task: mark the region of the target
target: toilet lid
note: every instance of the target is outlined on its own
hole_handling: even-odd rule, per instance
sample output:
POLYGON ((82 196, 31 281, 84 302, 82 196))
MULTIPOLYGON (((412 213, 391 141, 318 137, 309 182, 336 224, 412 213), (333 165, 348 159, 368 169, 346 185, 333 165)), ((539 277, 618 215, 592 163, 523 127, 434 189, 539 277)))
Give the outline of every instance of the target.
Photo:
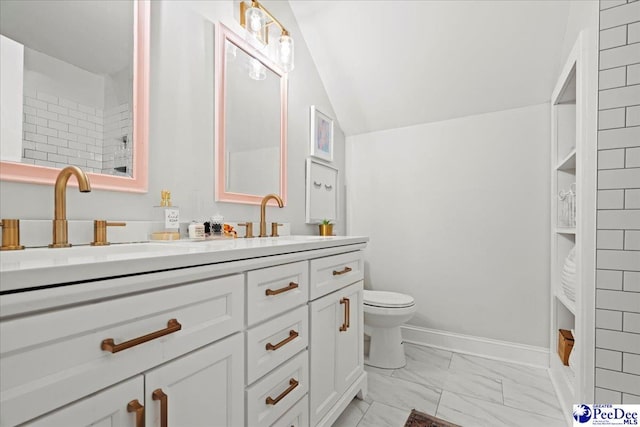
POLYGON ((365 305, 384 307, 408 307, 414 305, 414 298, 408 295, 394 292, 365 290, 364 291, 363 301, 365 305))

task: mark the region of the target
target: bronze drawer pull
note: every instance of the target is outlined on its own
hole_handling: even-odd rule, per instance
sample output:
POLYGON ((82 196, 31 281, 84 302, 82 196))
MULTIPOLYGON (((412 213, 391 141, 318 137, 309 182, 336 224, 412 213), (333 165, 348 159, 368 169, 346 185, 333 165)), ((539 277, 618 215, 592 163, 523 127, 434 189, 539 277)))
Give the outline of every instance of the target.
POLYGON ((352 271, 352 268, 348 267, 345 267, 343 270, 339 271, 333 270, 333 275, 335 276, 344 274, 352 271))
POLYGON ((294 330, 290 330, 289 333, 289 337, 274 345, 270 343, 266 343, 266 350, 276 350, 298 337, 300 335, 294 330))
POLYGON ((264 293, 268 296, 278 295, 278 294, 289 291, 295 289, 299 287, 299 284, 294 282, 290 282, 288 286, 276 290, 268 289, 264 293))
POLYGON ((136 421, 135 426, 138 427, 144 427, 144 406, 140 404, 140 403, 136 398, 127 404, 127 412, 132 413, 130 412, 135 412, 135 417, 136 421))
POLYGON ((350 325, 350 301, 349 299, 345 297, 340 300, 340 304, 345 304, 344 318, 344 322, 342 326, 340 326, 339 331, 342 332, 347 331, 350 325))
POLYGON ((157 331, 148 334, 119 344, 115 344, 114 339, 110 338, 104 339, 101 344, 101 349, 104 351, 108 351, 112 353, 116 353, 158 338, 181 330, 182 326, 176 319, 170 319, 167 324, 167 328, 157 331))
POLYGON ((163 392, 164 391, 160 388, 152 391, 152 400, 160 400, 160 427, 168 427, 168 398, 167 394, 163 392))
POLYGON ((291 378, 289 382, 290 386, 278 396, 274 399, 269 396, 266 399, 266 404, 271 405, 275 405, 281 400, 298 386, 299 382, 295 379, 291 378))

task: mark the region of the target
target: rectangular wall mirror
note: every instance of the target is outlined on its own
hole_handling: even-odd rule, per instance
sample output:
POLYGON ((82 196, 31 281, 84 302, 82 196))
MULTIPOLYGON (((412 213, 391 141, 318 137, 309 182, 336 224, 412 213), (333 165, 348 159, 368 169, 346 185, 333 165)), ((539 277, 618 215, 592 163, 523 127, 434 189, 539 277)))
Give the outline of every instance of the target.
POLYGON ((216 170, 216 201, 259 204, 265 194, 276 193, 286 202, 287 106, 287 77, 274 63, 222 24, 218 24, 216 38, 216 136, 215 140, 216 170))
POLYGON ((2 76, 2 151, 0 155, 0 180, 52 184, 61 168, 73 164, 88 172, 93 188, 146 193, 148 185, 147 159, 148 131, 149 0, 93 1, 35 0, 2 0, 0 18, 2 76))

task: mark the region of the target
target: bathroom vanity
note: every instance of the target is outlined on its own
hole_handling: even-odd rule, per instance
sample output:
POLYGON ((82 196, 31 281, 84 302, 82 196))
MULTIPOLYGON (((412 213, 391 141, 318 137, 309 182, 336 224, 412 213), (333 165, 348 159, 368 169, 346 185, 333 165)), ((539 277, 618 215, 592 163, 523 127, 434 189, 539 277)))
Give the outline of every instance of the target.
POLYGON ((362 295, 364 270, 362 252, 368 238, 346 237, 288 236, 284 237, 203 242, 150 243, 3 252, 0 256, 0 426, 12 426, 26 422, 39 426, 64 425, 165 426, 330 426, 355 395, 366 396, 366 374, 363 369, 363 332, 362 295))

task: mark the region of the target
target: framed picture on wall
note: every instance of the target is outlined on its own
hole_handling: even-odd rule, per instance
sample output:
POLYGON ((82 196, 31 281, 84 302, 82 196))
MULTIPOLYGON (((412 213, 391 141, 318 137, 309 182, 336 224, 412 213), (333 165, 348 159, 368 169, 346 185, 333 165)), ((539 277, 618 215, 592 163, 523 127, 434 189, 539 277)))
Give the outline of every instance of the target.
POLYGON ((333 154, 334 132, 333 121, 330 117, 318 110, 315 106, 310 106, 310 155, 330 162, 333 160, 333 154))

